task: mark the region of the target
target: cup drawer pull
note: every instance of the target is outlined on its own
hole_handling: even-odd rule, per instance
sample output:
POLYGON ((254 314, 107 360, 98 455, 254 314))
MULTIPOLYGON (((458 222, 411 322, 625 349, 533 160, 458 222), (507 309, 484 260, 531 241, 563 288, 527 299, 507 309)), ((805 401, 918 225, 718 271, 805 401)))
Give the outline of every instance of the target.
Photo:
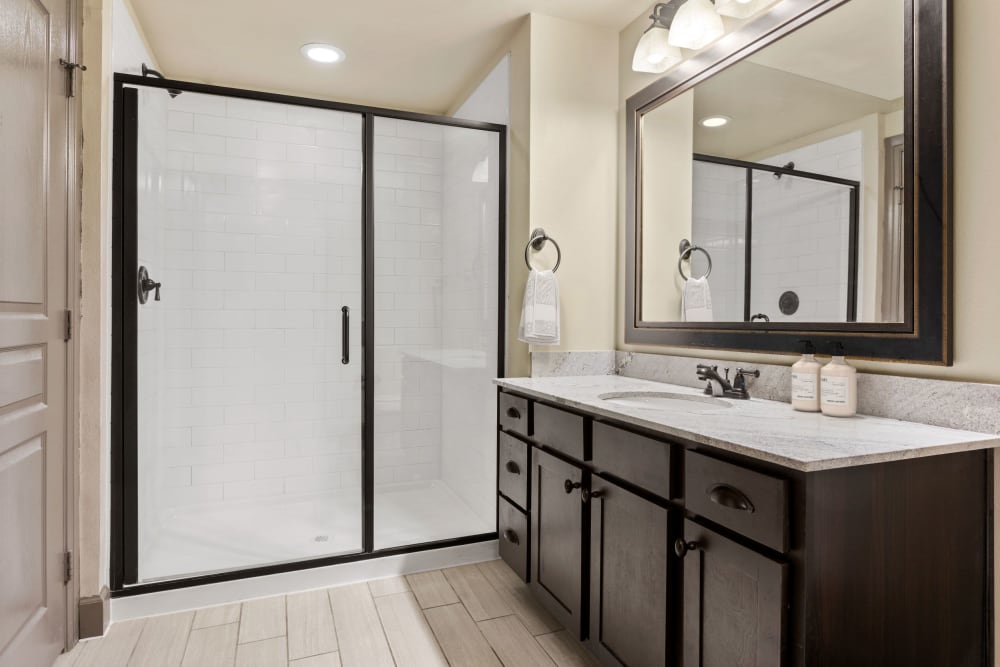
POLYGON ((510 407, 506 411, 507 418, 516 419, 520 419, 521 415, 520 411, 515 407, 510 407))
POLYGON ((505 468, 508 473, 515 474, 520 474, 520 468, 515 461, 510 460, 505 463, 505 468))
POLYGON ((708 489, 708 497, 714 503, 724 507, 740 510, 750 513, 754 513, 755 507, 749 498, 740 490, 726 484, 717 484, 708 489))
POLYGON ((517 545, 519 544, 519 539, 517 533, 510 529, 504 530, 504 538, 512 544, 517 545))

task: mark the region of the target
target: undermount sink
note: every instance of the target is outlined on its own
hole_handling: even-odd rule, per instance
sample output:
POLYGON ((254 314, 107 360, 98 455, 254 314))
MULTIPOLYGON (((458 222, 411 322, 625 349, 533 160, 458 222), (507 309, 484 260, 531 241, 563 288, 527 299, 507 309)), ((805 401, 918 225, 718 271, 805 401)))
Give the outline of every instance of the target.
POLYGON ((732 403, 718 398, 694 395, 653 391, 635 391, 633 392, 617 392, 600 395, 599 399, 624 407, 644 409, 675 409, 690 412, 710 412, 717 409, 732 407, 732 403))

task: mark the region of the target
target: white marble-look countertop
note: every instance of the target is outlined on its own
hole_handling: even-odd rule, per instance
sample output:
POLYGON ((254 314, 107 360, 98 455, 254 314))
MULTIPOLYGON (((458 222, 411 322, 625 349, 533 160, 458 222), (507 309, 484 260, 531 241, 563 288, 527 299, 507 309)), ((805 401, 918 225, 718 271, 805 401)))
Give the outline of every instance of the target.
POLYGON ((1000 436, 869 416, 846 418, 828 417, 818 413, 797 412, 787 403, 752 398, 748 400, 716 398, 731 405, 715 408, 700 401, 688 410, 682 402, 676 407, 626 407, 602 399, 602 395, 625 392, 665 392, 703 397, 699 389, 610 375, 594 376, 496 379, 495 384, 515 392, 693 442, 740 454, 805 472, 839 468, 996 447, 1000 445, 1000 436))

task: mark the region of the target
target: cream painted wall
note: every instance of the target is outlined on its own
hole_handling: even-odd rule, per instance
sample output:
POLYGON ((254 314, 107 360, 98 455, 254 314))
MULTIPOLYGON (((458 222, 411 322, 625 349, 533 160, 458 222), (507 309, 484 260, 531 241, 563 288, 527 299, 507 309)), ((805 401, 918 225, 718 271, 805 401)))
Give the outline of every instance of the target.
MULTIPOLYGON (((992 26, 1000 25, 1000 3, 974 7, 958 4, 954 8, 954 192, 955 362, 952 367, 896 363, 856 362, 865 372, 986 382, 1000 382, 1000 351, 995 332, 1000 326, 1000 310, 995 287, 1000 277, 1000 266, 994 261, 995 249, 1000 246, 1000 229, 995 198, 995 170, 991 167, 993 154, 1000 148, 1000 137, 992 119, 1000 113, 1000 88, 991 84, 993 78, 991 64, 1000 54, 1000 45, 993 36, 992 26)), ((748 363, 793 363, 794 356, 750 354, 688 348, 625 345, 624 340, 624 247, 625 225, 624 196, 625 103, 628 97, 655 80, 655 76, 633 73, 630 68, 632 50, 648 20, 646 12, 619 33, 619 148, 618 295, 616 323, 617 349, 686 356, 705 356, 748 363)))
POLYGON ((694 91, 687 91, 644 116, 641 131, 646 141, 657 149, 644 151, 642 155, 644 180, 642 198, 644 221, 642 242, 643 256, 650 259, 642 264, 642 298, 641 317, 648 321, 679 321, 681 314, 681 298, 683 283, 674 261, 664 260, 673 256, 681 238, 692 239, 694 164, 691 158, 694 148, 694 91))

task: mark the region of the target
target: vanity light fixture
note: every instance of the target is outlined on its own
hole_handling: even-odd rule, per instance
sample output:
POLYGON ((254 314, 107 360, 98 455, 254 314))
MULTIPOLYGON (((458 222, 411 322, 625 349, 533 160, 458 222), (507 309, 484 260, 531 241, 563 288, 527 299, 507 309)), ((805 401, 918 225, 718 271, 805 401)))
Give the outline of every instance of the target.
POLYGON ((319 43, 309 43, 304 45, 300 48, 300 52, 309 59, 320 63, 329 64, 340 62, 346 58, 345 53, 340 49, 329 44, 319 43))
POLYGON ((724 115, 713 115, 701 119, 700 123, 703 127, 710 128, 719 128, 724 126, 733 120, 729 117, 724 115))
POLYGON ((721 18, 710 0, 688 0, 677 10, 670 28, 669 43, 674 46, 694 50, 699 50, 707 46, 724 35, 725 31, 721 18))
POLYGON ((665 13, 668 8, 668 3, 658 3, 650 16, 652 23, 643 34, 635 48, 632 65, 633 71, 648 73, 663 73, 680 62, 683 58, 679 48, 669 43, 669 18, 665 13))
POLYGON ((720 15, 734 18, 743 19, 751 17, 772 4, 774 4, 775 0, 716 0, 716 10, 720 15))

